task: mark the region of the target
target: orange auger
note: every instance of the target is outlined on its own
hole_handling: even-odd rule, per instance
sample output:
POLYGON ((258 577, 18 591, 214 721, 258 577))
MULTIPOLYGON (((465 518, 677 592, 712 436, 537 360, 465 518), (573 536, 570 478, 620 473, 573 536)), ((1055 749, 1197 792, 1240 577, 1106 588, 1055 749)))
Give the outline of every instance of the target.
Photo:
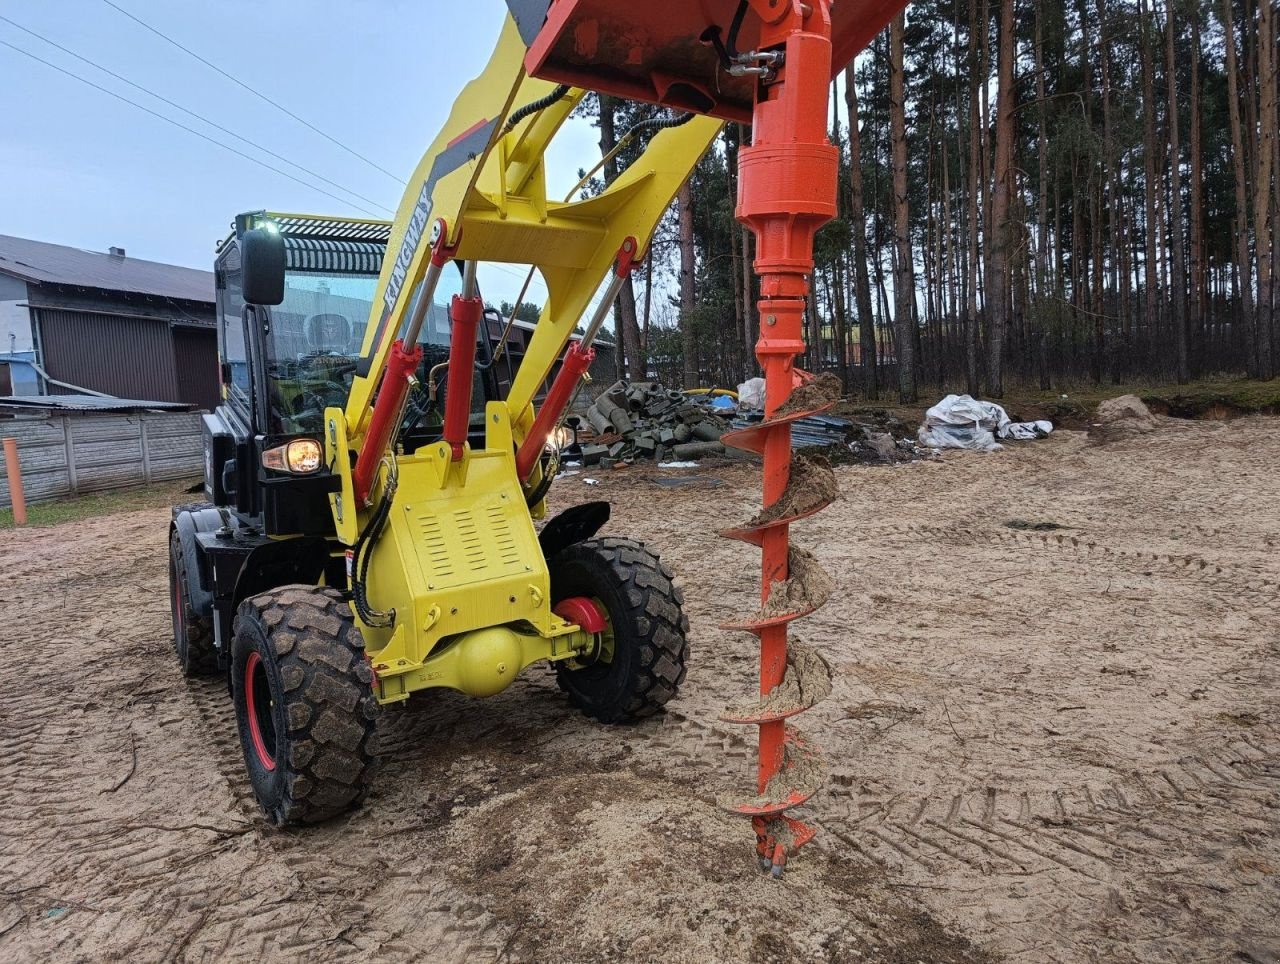
POLYGON ((724 443, 764 455, 764 511, 744 525, 721 534, 762 547, 762 609, 750 620, 727 627, 757 634, 761 650, 759 699, 725 711, 721 719, 760 727, 757 796, 744 802, 723 802, 730 810, 753 818, 761 865, 780 876, 789 854, 813 837, 814 831, 785 812, 805 802, 824 783, 824 770, 813 747, 784 722, 828 695, 831 687, 830 668, 816 651, 788 643, 787 624, 823 603, 831 585, 811 555, 789 545, 789 524, 824 508, 835 488, 829 467, 814 460, 798 463, 793 477, 790 453, 790 422, 830 407, 820 381, 793 398, 792 391, 813 378, 794 367, 795 356, 804 350, 803 323, 816 230, 836 213, 838 152, 826 135, 828 92, 834 68, 840 70, 906 5, 906 0, 840 0, 832 14, 833 0, 646 0, 507 0, 528 51, 524 64, 530 76, 735 121, 753 122, 753 144, 740 150, 738 217, 757 237, 755 268, 760 277, 760 336, 756 350, 766 378, 765 421, 724 437, 724 443))
POLYGON ((808 0, 808 4, 780 3, 763 25, 758 50, 774 50, 745 65, 761 74, 753 117, 753 143, 741 150, 737 216, 757 237, 755 268, 760 278, 760 336, 755 349, 766 379, 765 420, 724 437, 725 444, 763 454, 764 520, 722 534, 760 546, 762 553, 762 610, 752 619, 722 627, 754 633, 760 640, 759 703, 725 711, 722 720, 759 726, 757 796, 744 802, 725 802, 732 811, 752 818, 761 867, 780 877, 789 854, 813 838, 815 829, 785 814, 810 798, 825 781, 825 769, 812 746, 784 721, 810 707, 830 690, 830 670, 818 654, 801 647, 788 648, 787 624, 820 606, 826 577, 807 553, 789 547, 789 524, 825 506, 771 519, 769 508, 783 498, 791 477, 790 422, 829 407, 830 402, 803 411, 803 404, 789 404, 793 390, 811 377, 794 368, 795 356, 804 351, 803 326, 815 231, 836 213, 838 150, 829 143, 826 130, 828 80, 832 57, 830 0, 808 0))

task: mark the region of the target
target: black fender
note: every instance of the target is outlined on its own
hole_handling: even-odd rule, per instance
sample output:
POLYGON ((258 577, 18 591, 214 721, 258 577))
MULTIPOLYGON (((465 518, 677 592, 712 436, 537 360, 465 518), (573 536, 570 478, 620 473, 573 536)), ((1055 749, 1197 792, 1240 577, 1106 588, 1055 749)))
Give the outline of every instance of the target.
POLYGON ((596 501, 581 504, 567 508, 547 522, 538 535, 544 558, 549 560, 566 548, 591 538, 608 522, 611 510, 608 502, 596 501))
POLYGON ((207 502, 174 507, 169 531, 178 533, 181 561, 187 576, 187 588, 193 609, 199 614, 207 616, 212 614, 214 599, 213 577, 204 554, 199 545, 198 534, 215 532, 227 524, 222 511, 207 502))
POLYGON ((265 541, 257 546, 243 559, 235 584, 232 610, 244 599, 256 594, 283 585, 297 583, 316 586, 331 562, 330 544, 324 537, 304 537, 265 541))

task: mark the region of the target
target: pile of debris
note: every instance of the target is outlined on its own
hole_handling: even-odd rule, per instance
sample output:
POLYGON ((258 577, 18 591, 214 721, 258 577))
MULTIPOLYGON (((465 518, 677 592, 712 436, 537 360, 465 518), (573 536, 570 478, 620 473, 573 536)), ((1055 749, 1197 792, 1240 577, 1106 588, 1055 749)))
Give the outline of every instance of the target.
POLYGON ((710 395, 693 395, 666 389, 657 382, 630 382, 621 379, 598 396, 586 411, 586 418, 596 435, 581 444, 582 464, 610 467, 620 462, 654 460, 658 462, 695 461, 708 456, 725 454, 726 450, 719 438, 729 429, 731 409, 718 411, 710 395))
MULTIPOLYGON (((634 382, 619 380, 595 398, 584 414, 591 431, 580 429, 581 464, 606 468, 641 461, 664 463, 694 462, 710 456, 752 457, 725 446, 720 438, 728 431, 760 423, 764 412, 750 405, 751 401, 763 402, 763 379, 740 386, 740 405, 734 405, 727 396, 671 390, 654 381, 634 382)), ((916 444, 907 425, 884 409, 855 409, 848 418, 817 413, 791 422, 792 448, 825 455, 834 464, 891 464, 931 457, 935 453, 916 444)), ((778 415, 813 410, 840 398, 840 383, 836 377, 823 373, 797 389, 778 415)))
MULTIPOLYGON (((868 408, 855 410, 850 418, 818 414, 791 422, 791 441, 793 450, 819 453, 836 465, 862 465, 893 464, 933 457, 932 450, 919 446, 910 435, 910 428, 900 419, 883 409, 868 408)), ((745 427, 762 419, 763 413, 746 413, 732 422, 734 428, 745 427)))

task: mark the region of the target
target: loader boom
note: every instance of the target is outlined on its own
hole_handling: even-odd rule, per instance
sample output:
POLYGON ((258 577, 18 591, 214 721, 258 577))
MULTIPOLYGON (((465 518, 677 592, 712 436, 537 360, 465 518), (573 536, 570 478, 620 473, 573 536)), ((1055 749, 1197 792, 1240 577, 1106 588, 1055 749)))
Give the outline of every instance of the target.
POLYGON ((360 448, 394 341, 413 311, 414 295, 431 264, 433 224, 442 223, 444 233, 437 241, 459 260, 505 262, 536 267, 549 294, 507 401, 519 441, 533 424, 533 398, 565 348, 574 329, 628 237, 635 237, 643 250, 662 215, 719 130, 721 122, 707 117, 655 135, 644 154, 602 193, 589 199, 558 200, 547 197, 544 152, 586 92, 577 88, 512 127, 508 117, 523 105, 537 102, 555 93, 556 84, 527 77, 522 68, 526 50, 514 21, 508 18, 490 61, 482 73, 462 90, 444 127, 413 174, 397 212, 362 351, 360 365, 345 412, 349 434, 360 448))

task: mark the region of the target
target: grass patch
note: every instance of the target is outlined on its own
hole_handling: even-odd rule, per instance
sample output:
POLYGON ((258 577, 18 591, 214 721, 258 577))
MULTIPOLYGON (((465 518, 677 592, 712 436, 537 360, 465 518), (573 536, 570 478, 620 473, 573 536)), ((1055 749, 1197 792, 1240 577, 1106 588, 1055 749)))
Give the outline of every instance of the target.
MULTIPOLYGON (((186 491, 195 480, 188 480, 112 491, 72 498, 29 504, 27 508, 27 527, 50 527, 108 514, 150 508, 158 508, 199 500, 202 496, 190 494, 186 491)), ((0 512, 0 529, 14 528, 12 508, 2 508, 0 512)))

